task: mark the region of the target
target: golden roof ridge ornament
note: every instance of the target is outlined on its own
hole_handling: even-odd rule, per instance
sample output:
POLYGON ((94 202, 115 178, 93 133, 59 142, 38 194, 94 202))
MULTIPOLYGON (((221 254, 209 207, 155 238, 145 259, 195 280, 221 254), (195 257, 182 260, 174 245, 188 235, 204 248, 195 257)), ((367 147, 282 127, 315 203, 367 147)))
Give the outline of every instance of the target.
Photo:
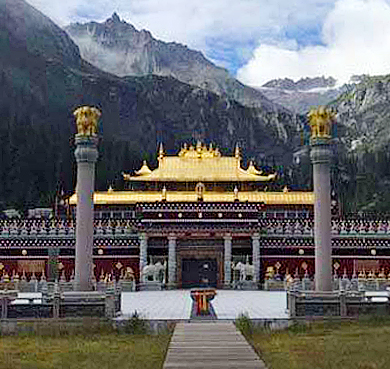
POLYGON ((152 170, 148 167, 146 159, 145 161, 144 159, 142 167, 137 171, 134 173, 137 175, 144 175, 152 173, 152 170))
POLYGON ((124 180, 130 181, 131 179, 131 175, 129 174, 127 174, 123 172, 121 173, 122 175, 124 180))
POLYGON ((201 159, 210 158, 221 157, 221 154, 218 148, 214 149, 212 144, 211 143, 208 149, 206 144, 202 145, 201 141, 197 141, 196 147, 194 149, 194 146, 190 145, 189 147, 185 144, 178 154, 179 157, 189 159, 197 159, 195 158, 201 159))
POLYGON ((261 175, 263 172, 256 169, 256 166, 255 168, 254 163, 252 159, 249 163, 248 170, 247 168, 247 173, 255 175, 261 175))
POLYGON ((97 135, 98 127, 98 120, 101 116, 101 112, 97 108, 89 106, 82 106, 78 108, 72 114, 76 117, 77 132, 77 136, 91 137, 97 135))
POLYGON ((331 139, 332 131, 332 126, 335 120, 336 113, 334 109, 325 107, 321 105, 320 107, 311 109, 308 115, 309 123, 311 131, 311 139, 323 139, 327 140, 331 139))

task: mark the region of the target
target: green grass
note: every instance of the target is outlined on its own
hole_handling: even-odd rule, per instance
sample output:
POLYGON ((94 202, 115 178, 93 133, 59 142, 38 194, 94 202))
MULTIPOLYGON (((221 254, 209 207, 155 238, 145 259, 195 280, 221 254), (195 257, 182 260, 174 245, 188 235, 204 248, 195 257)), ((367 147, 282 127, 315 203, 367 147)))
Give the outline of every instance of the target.
POLYGON ((170 337, 170 334, 154 335, 133 335, 110 333, 99 335, 68 335, 56 337, 35 335, 13 336, 6 336, 0 337, 0 369, 35 369, 40 368, 48 369, 55 368, 84 369, 97 368, 101 369, 110 368, 120 369, 125 368, 153 369, 162 368, 170 337))
POLYGON ((254 328, 248 329, 247 325, 241 324, 247 329, 243 333, 264 361, 269 369, 385 369, 390 368, 390 319, 366 319, 361 321, 347 322, 316 322, 309 325, 298 325, 282 331, 270 331, 254 328))

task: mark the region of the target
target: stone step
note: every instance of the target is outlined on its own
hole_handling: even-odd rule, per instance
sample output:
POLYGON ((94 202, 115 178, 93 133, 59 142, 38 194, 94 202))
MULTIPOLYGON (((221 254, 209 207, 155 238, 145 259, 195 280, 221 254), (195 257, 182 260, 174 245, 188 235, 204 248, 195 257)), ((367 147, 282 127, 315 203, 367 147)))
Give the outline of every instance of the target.
POLYGON ((235 350, 231 350, 228 352, 224 351, 222 352, 218 351, 210 352, 199 351, 194 353, 189 352, 189 351, 177 353, 169 353, 166 359, 174 362, 181 361, 185 361, 192 360, 197 361, 201 359, 203 361, 216 361, 225 360, 232 361, 230 360, 238 361, 242 361, 244 355, 245 360, 255 360, 256 362, 257 356, 253 352, 247 351, 235 350))
POLYGON ((223 360, 222 361, 206 362, 202 361, 196 362, 188 362, 190 361, 182 362, 170 362, 165 364, 163 368, 166 369, 266 369, 266 366, 260 361, 242 361, 240 362, 223 360))

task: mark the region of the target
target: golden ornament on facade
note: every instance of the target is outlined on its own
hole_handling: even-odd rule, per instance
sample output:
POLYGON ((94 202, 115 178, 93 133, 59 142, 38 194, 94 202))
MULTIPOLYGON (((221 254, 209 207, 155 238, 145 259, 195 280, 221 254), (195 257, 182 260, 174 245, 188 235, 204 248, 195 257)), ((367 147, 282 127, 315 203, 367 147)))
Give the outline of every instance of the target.
POLYGON ((308 115, 309 122, 311 130, 311 138, 331 138, 332 125, 335 120, 335 111, 332 109, 321 106, 321 107, 315 109, 311 109, 308 115))
POLYGON ((205 185, 203 183, 199 182, 196 186, 195 189, 195 193, 196 191, 198 201, 204 200, 203 199, 203 198, 205 190, 205 185))
POLYGON ((77 130, 79 135, 88 137, 96 135, 97 131, 98 121, 102 113, 96 108, 87 106, 82 106, 75 110, 73 114, 76 118, 77 130))

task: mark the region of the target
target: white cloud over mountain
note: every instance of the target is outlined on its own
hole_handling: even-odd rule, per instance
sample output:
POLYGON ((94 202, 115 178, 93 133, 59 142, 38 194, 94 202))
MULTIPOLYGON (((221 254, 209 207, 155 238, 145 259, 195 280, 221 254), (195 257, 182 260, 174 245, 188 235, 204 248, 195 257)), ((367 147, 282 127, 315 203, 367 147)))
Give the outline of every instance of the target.
POLYGON ((325 18, 322 30, 322 39, 323 45, 299 48, 294 40, 286 41, 273 44, 259 42, 260 46, 256 48, 250 61, 238 71, 237 76, 243 83, 254 86, 260 86, 271 79, 288 77, 296 80, 304 76, 332 76, 338 79, 338 83, 346 82, 352 74, 390 74, 390 4, 384 0, 339 0, 325 18))
POLYGON ((56 0, 26 0, 43 12, 60 25, 64 26, 72 22, 102 21, 108 18, 115 11, 125 20, 133 25, 138 29, 147 29, 151 31, 153 36, 164 41, 174 41, 186 44, 190 47, 199 49, 207 54, 207 49, 214 46, 210 39, 221 40, 224 44, 235 45, 251 44, 258 41, 269 42, 281 39, 287 27, 309 27, 318 24, 331 7, 335 0, 243 0, 236 1, 228 0, 198 0, 194 1, 172 0, 68 0, 63 2, 56 0))
POLYGON ((390 73, 390 0, 241 0, 237 1, 225 0, 200 0, 194 1, 172 0, 68 0, 63 2, 48 0, 27 0, 63 27, 71 22, 104 21, 115 11, 125 20, 139 29, 149 29, 153 36, 164 41, 176 41, 203 52, 207 56, 212 56, 217 64, 229 65, 227 58, 235 56, 237 60, 231 62, 230 66, 240 60, 240 65, 246 64, 237 71, 237 77, 248 85, 259 86, 271 79, 287 77, 294 79, 298 79, 304 76, 332 76, 343 82, 353 74, 381 74, 390 73))

